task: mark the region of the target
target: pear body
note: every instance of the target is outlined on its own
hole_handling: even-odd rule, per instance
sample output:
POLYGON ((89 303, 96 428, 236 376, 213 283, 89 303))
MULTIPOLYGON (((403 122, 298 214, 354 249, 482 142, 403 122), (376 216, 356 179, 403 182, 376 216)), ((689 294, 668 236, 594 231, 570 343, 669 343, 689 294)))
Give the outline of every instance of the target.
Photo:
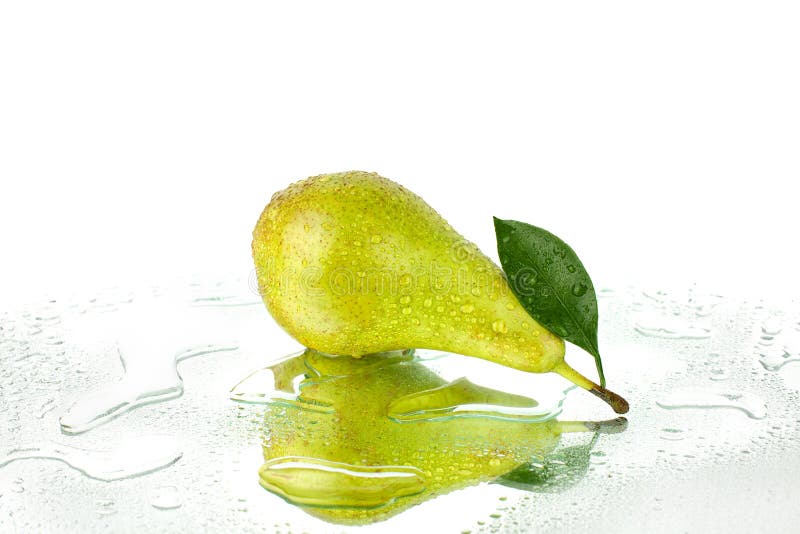
POLYGON ((457 232, 420 197, 392 181, 373 173, 355 171, 314 177, 295 183, 274 195, 260 217, 253 234, 253 251, 260 292, 269 311, 287 332, 306 346, 328 354, 355 356, 408 348, 427 348, 482 358, 525 371, 548 372, 564 360, 564 341, 533 320, 514 296, 500 268, 457 232))

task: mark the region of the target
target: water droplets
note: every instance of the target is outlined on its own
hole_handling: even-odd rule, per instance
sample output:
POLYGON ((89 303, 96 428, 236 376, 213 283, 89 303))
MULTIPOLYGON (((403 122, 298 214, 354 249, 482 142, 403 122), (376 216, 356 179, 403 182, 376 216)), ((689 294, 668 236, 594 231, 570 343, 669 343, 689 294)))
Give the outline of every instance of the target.
POLYGON ((661 431, 660 438, 669 441, 680 441, 685 438, 684 431, 680 429, 674 428, 662 428, 661 431))
POLYGON ((790 363, 800 361, 800 331, 784 328, 784 321, 782 317, 773 314, 765 318, 761 326, 761 331, 756 348, 760 363, 767 371, 777 372, 790 363))
MULTIPOLYGON (((536 389, 542 405, 528 397, 476 385, 464 378, 446 379, 442 377, 472 371, 471 376, 487 376, 473 370, 496 366, 478 359, 427 353, 409 360, 393 353, 368 355, 357 358, 330 356, 307 350, 303 355, 283 361, 267 376, 275 385, 293 391, 294 403, 275 398, 268 382, 262 394, 265 404, 263 455, 266 460, 259 473, 262 487, 301 507, 314 507, 314 513, 334 522, 369 523, 456 488, 496 478, 556 445, 561 428, 555 418, 565 397, 564 384, 557 377, 558 398, 548 399, 542 387, 536 389), (330 412, 318 412, 303 408, 302 404, 328 403, 330 412), (532 419, 534 409, 541 418, 532 419)), ((529 390, 531 378, 509 369, 507 375, 519 380, 520 389, 529 390)), ((565 424, 567 431, 587 432, 587 427, 580 423, 565 424)), ((235 392, 253 391, 240 384, 235 392)))
POLYGON ((710 327, 693 323, 682 318, 659 315, 657 316, 640 316, 634 328, 639 333, 645 336, 652 337, 670 339, 705 339, 710 337, 711 333, 710 327))
POLYGON ((758 397, 752 394, 733 391, 722 391, 699 389, 680 389, 661 396, 655 401, 659 406, 666 409, 703 408, 727 408, 739 410, 752 419, 764 419, 767 414, 767 408, 764 402, 758 397))
POLYGON ((37 418, 42 419, 44 418, 46 414, 53 410, 55 407, 55 400, 51 398, 43 402, 40 406, 37 414, 37 418))
POLYGON ((716 382, 729 380, 732 377, 731 368, 734 365, 729 358, 722 360, 720 353, 715 350, 708 353, 707 359, 703 362, 704 366, 708 367, 708 375, 709 380, 716 382))
POLYGON ((499 319, 492 322, 492 329, 494 332, 504 334, 508 332, 508 328, 504 320, 499 319))
POLYGON ((14 493, 23 493, 25 490, 24 483, 24 479, 18 477, 12 481, 11 490, 14 493))
POLYGON ((780 320, 774 315, 767 318, 763 323, 761 327, 762 334, 762 338, 772 339, 773 338, 782 332, 782 326, 780 320))
POLYGON ((95 502, 95 511, 98 516, 108 516, 113 515, 117 513, 116 504, 114 500, 108 499, 102 499, 95 502))
POLYGON ((724 381, 730 379, 731 373, 728 368, 720 367, 713 367, 709 372, 709 376, 710 380, 715 381, 724 381))
MULTIPOLYGON (((73 516, 76 530, 89 531, 145 521, 159 531, 184 518, 196 518, 196 530, 222 531, 257 526, 297 532, 319 523, 251 483, 268 447, 258 447, 283 432, 287 439, 271 447, 272 457, 302 455, 332 461, 345 451, 346 437, 330 431, 332 422, 342 415, 334 395, 321 395, 319 386, 343 380, 350 373, 338 358, 312 358, 278 377, 263 371, 264 385, 252 382, 230 394, 241 402, 260 402, 261 406, 210 404, 221 400, 213 385, 235 366, 264 366, 271 349, 214 356, 179 369, 187 381, 187 396, 179 402, 152 406, 89 435, 63 436, 54 420, 78 392, 100 388, 104 377, 121 375, 112 342, 78 343, 71 331, 73 311, 52 310, 65 319, 47 323, 41 310, 11 318, 0 310, 0 422, 6 431, 0 438, 31 439, 30 453, 48 454, 47 435, 36 431, 48 427, 57 440, 89 449, 86 454, 103 456, 116 446, 102 442, 109 437, 133 435, 146 428, 166 428, 192 447, 192 462, 120 486, 84 480, 61 462, 38 461, 0 469, 6 477, 0 489, 0 530, 13 532, 44 503, 55 503, 68 482, 84 484, 87 490, 75 494, 85 513, 73 516), (236 467, 230 462, 246 439, 256 448, 236 467), (260 501, 282 509, 280 520, 264 518, 260 501), (317 450, 298 445, 304 439, 321 444, 317 450), (236 499, 245 493, 253 499, 244 504, 236 499), (17 472, 25 474, 25 482, 13 480, 17 472), (275 413, 268 425, 262 413, 275 413)), ((648 298, 629 288, 617 288, 615 292, 600 292, 602 345, 621 363, 608 379, 632 398, 639 422, 624 435, 599 437, 600 450, 589 454, 587 480, 568 493, 563 511, 541 515, 542 508, 562 502, 562 495, 510 493, 507 502, 496 500, 505 487, 484 484, 429 503, 407 516, 432 521, 453 509, 467 511, 461 526, 476 531, 533 530, 568 530, 576 524, 568 518, 590 486, 603 503, 632 481, 657 480, 661 473, 688 473, 701 466, 725 470, 747 456, 744 464, 772 468, 796 455, 799 419, 794 408, 800 396, 790 380, 800 368, 789 355, 799 316, 793 309, 777 315, 766 305, 754 312, 754 302, 725 301, 724 306, 700 306, 696 309, 664 293, 648 298), (710 338, 678 343, 660 336, 645 337, 633 330, 642 310, 709 328, 710 338), (690 381, 705 391, 730 394, 690 405, 672 400, 670 409, 658 406, 658 387, 682 390, 690 381), (736 392, 754 392, 768 409, 768 419, 752 420, 739 408, 719 405, 747 401, 736 392), (479 512, 464 503, 479 501, 486 506, 479 512), (772 315, 780 330, 763 325, 772 315), (656 384, 656 391, 634 385, 656 384), (637 309, 630 300, 638 297, 642 305, 637 309), (477 529, 476 518, 486 523, 477 529)), ((417 415, 422 421, 391 421, 378 427, 369 451, 379 450, 397 427, 397 446, 408 440, 407 452, 395 448, 376 458, 357 452, 339 462, 346 466, 417 466, 427 487, 419 496, 399 497, 393 503, 376 508, 373 517, 399 510, 450 490, 449 481, 464 476, 463 485, 477 483, 489 465, 492 479, 520 458, 500 447, 525 422, 509 421, 497 431, 470 434, 479 446, 456 460, 465 443, 454 439, 478 421, 496 421, 488 400, 428 397, 417 415), (419 428, 435 426, 444 435, 424 440, 419 428), (431 461, 421 458, 423 448, 430 447, 431 461), (472 418, 466 409, 471 403, 476 411, 472 418)), ((516 341, 522 319, 505 314, 465 313, 460 307, 475 302, 468 285, 456 305, 445 297, 399 291, 394 298, 397 325, 426 321, 418 332, 436 330, 445 339, 452 324, 448 313, 454 309, 462 324, 472 318, 484 319, 479 333, 499 344, 516 341), (494 332, 492 322, 503 317, 514 337, 494 332), (413 313, 405 317, 399 300, 405 293, 413 297, 413 313)), ((482 385, 533 397, 552 408, 549 398, 542 398, 538 381, 551 379, 563 388, 563 379, 552 374, 532 375, 511 370, 500 378, 481 360, 452 355, 423 363, 433 374, 419 373, 421 381, 438 374, 447 385, 466 375, 482 385), (521 379, 511 389, 505 377, 521 379)), ((357 395, 394 366, 365 355, 355 365, 363 375, 342 386, 342 395, 357 395)), ((233 293, 217 291, 225 300, 185 301, 194 313, 241 316, 250 309, 194 309, 236 301, 233 293)), ((593 406, 593 398, 580 389, 567 396, 566 409, 593 406)), ((318 507, 308 511, 323 518, 345 519, 345 512, 335 507, 318 507)), ((563 434, 556 450, 589 440, 591 434, 563 434)), ((197 346, 215 340, 186 336, 176 344, 151 344, 164 347, 197 346)), ((358 407, 387 417, 390 401, 358 407)), ((371 246, 369 227, 360 236, 364 248, 371 246)), ((413 359, 394 362, 405 370, 415 365, 413 359)), ((110 315, 98 308, 81 317, 110 315)), ((347 513, 369 515, 372 509, 364 507, 347 513)), ((713 506, 721 505, 713 494, 707 496, 713 506)), ((486 283, 480 286, 486 298, 491 291, 486 283)), ((261 308, 256 328, 266 319, 261 308)), ((364 429, 353 418, 350 429, 364 429)), ((144 338, 152 329, 145 327, 138 330, 144 338)), ((410 418, 411 408, 395 415, 410 418)), ((15 455, 27 449, 15 443, 15 455)), ((540 437, 519 441, 528 446, 540 437)), ((436 381, 419 389, 436 389, 436 381)), ((500 401, 501 411, 508 408, 508 401, 500 401)), ((334 479, 335 489, 347 486, 334 479)), ((558 468, 558 460, 546 464, 558 468)))
POLYGON ((699 298, 690 291, 687 300, 675 300, 667 298, 666 293, 658 292, 641 292, 650 304, 646 306, 640 304, 635 321, 634 328, 639 334, 649 337, 668 339, 706 339, 711 337, 711 327, 708 320, 712 310, 718 303, 716 298, 699 298))
POLYGON ((572 285, 571 290, 572 295, 576 297, 580 297, 587 293, 588 287, 584 282, 578 282, 572 285))
POLYGON ((156 487, 151 495, 150 504, 155 508, 161 510, 171 510, 179 508, 182 506, 181 493, 177 486, 168 486, 170 485, 156 487))
POLYGON ((800 347, 789 345, 785 345, 782 350, 772 351, 766 351, 761 353, 759 360, 762 366, 769 371, 778 371, 787 364, 800 361, 800 347))

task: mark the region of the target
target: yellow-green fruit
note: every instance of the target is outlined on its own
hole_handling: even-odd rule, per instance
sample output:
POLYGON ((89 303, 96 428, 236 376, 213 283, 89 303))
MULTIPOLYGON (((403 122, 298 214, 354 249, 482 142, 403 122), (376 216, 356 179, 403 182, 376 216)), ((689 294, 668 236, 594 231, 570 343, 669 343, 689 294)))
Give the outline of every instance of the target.
POLYGON ((252 245, 260 291, 271 314, 285 330, 304 345, 329 354, 356 356, 406 348, 428 348, 477 357, 529 372, 555 371, 603 398, 606 392, 564 364, 564 341, 533 320, 513 294, 500 268, 458 233, 421 198, 401 186, 374 173, 354 171, 313 177, 296 183, 275 194, 255 226, 252 245))
MULTIPOLYGON (((540 459, 557 446, 561 433, 590 430, 584 423, 549 420, 538 422, 503 420, 487 415, 474 417, 432 418, 421 417, 410 422, 398 422, 390 417, 394 405, 411 404, 423 414, 427 410, 437 415, 436 408, 453 399, 443 398, 442 391, 448 386, 443 379, 409 356, 379 355, 358 359, 343 357, 334 358, 307 351, 302 355, 272 368, 277 386, 295 381, 295 373, 302 371, 305 377, 299 384, 300 398, 296 401, 275 401, 266 411, 263 448, 265 463, 260 470, 261 484, 267 489, 302 507, 311 514, 336 523, 365 523, 384 519, 432 497, 484 481, 492 480, 531 460, 540 459)), ((470 405, 485 403, 510 406, 537 404, 533 400, 480 387, 461 380, 451 383, 459 404, 470 405)))

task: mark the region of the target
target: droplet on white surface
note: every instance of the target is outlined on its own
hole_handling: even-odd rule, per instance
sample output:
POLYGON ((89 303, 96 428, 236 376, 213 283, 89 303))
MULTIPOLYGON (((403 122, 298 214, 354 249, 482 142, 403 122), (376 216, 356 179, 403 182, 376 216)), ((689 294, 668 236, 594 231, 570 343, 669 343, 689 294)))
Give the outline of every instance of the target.
POLYGON ((767 408, 764 402, 758 397, 752 394, 732 391, 721 391, 698 389, 681 389, 669 393, 660 397, 656 402, 660 407, 667 409, 697 408, 701 409, 722 408, 730 408, 740 410, 749 417, 755 419, 764 419, 767 414, 767 408))
POLYGON ((161 486, 154 489, 150 503, 154 508, 165 510, 177 509, 182 505, 180 492, 177 486, 161 486))
POLYGON ((649 314, 642 314, 637 320, 634 327, 637 332, 645 336, 658 338, 675 339, 704 339, 711 337, 711 329, 705 325, 685 317, 673 315, 649 314))

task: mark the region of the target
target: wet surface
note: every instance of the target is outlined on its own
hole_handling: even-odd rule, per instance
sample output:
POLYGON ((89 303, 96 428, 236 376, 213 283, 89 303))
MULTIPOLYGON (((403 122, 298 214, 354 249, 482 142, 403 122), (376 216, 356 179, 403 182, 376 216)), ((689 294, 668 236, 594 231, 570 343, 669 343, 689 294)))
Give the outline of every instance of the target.
MULTIPOLYGON (((0 309, 0 532, 187 531, 194 530, 251 532, 436 529, 443 532, 600 530, 640 532, 788 530, 800 519, 794 500, 800 485, 800 414, 798 410, 800 311, 796 307, 708 295, 619 288, 599 291, 601 349, 609 385, 630 400, 627 428, 604 429, 597 425, 615 418, 606 405, 555 375, 529 375, 471 358, 418 351, 350 361, 314 354, 277 363, 292 345, 278 333, 245 279, 138 291, 113 289, 74 299, 0 309), (335 437, 359 435, 361 448, 336 445, 335 437), (291 440, 299 424, 308 443, 302 446, 291 440), (323 493, 328 502, 319 502, 321 486, 340 490, 323 493)), ((594 366, 591 357, 570 346, 566 359, 589 376, 594 366)))

